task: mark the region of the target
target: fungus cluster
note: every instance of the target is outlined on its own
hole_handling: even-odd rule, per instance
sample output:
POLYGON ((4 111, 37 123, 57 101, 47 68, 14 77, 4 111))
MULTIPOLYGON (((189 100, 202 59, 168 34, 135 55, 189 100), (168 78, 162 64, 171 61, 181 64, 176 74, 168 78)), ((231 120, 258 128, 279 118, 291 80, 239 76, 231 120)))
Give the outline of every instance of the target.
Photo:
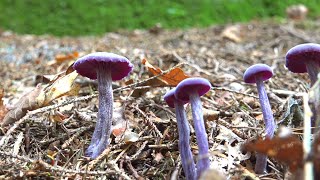
POLYGON ((179 132, 179 149, 183 166, 184 171, 186 175, 187 179, 195 179, 203 172, 210 167, 210 162, 208 157, 209 153, 209 147, 208 142, 207 135, 204 122, 203 117, 202 107, 200 97, 206 93, 211 89, 211 85, 209 81, 205 79, 201 78, 187 78, 179 83, 175 89, 168 91, 164 98, 170 107, 176 107, 176 116, 179 132), (192 110, 192 114, 197 143, 199 150, 199 157, 196 165, 197 169, 197 175, 194 174, 195 170, 194 165, 190 164, 193 161, 189 139, 190 139, 190 132, 188 127, 188 123, 185 117, 184 107, 183 106, 186 102, 190 102, 192 110))
MULTIPOLYGON (((294 73, 308 73, 311 82, 311 86, 315 84, 318 79, 318 75, 320 71, 320 45, 313 43, 306 43, 295 46, 288 51, 285 58, 286 60, 285 65, 288 69, 290 71, 294 73)), ((272 69, 268 66, 264 64, 256 64, 249 67, 245 72, 243 78, 245 83, 256 83, 259 96, 260 105, 262 110, 265 126, 266 138, 272 138, 276 127, 272 112, 268 98, 264 86, 263 81, 264 81, 272 77, 273 75, 272 69)), ((261 154, 257 154, 256 158, 255 173, 261 174, 266 172, 267 158, 266 156, 261 154)), ((316 108, 320 107, 313 107, 313 116, 316 117, 316 108)))
POLYGON ((174 88, 169 91, 165 94, 164 99, 169 106, 170 107, 175 109, 176 118, 178 130, 179 138, 179 143, 178 145, 181 158, 182 167, 185 173, 185 175, 186 179, 191 180, 196 179, 196 171, 192 153, 190 145, 190 131, 188 122, 186 117, 186 113, 184 109, 184 105, 187 102, 179 100, 174 96, 176 89, 174 88))
MULTIPOLYGON (((172 89, 165 94, 164 99, 169 106, 175 109, 179 138, 179 149, 182 165, 187 180, 196 180, 204 171, 210 167, 208 139, 203 118, 202 106, 200 97, 206 93, 211 89, 211 85, 209 81, 203 78, 187 78, 179 83, 176 88, 172 89), (196 165, 194 162, 190 144, 190 130, 184 106, 188 101, 191 105, 193 121, 199 152, 196 165)), ((129 74, 132 70, 133 66, 128 59, 122 56, 111 53, 101 52, 92 53, 78 59, 73 66, 76 71, 81 75, 98 81, 99 103, 98 118, 90 144, 86 151, 86 155, 93 159, 100 155, 109 143, 109 139, 111 131, 113 108, 113 104, 112 81, 120 80, 129 74)), ((311 86, 317 81, 320 70, 320 45, 312 43, 298 45, 289 50, 286 55, 286 67, 291 71, 295 73, 308 73, 311 81, 311 86)), ((251 66, 245 71, 243 76, 244 82, 256 84, 265 126, 266 138, 273 138, 276 126, 271 108, 263 81, 267 80, 273 76, 273 71, 268 65, 262 64, 256 64, 251 66)), ((266 172, 267 160, 267 156, 257 153, 255 169, 256 173, 261 174, 266 172)))

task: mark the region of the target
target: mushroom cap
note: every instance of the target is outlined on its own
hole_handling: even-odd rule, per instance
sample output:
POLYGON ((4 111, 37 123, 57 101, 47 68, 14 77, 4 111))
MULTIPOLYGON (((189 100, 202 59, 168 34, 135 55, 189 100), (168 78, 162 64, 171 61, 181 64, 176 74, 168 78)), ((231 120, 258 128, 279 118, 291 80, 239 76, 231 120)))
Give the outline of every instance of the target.
POLYGON ((256 76, 260 75, 263 81, 267 80, 273 76, 273 72, 270 66, 269 66, 265 64, 257 64, 250 66, 244 73, 243 80, 244 78, 244 82, 249 83, 256 83, 256 76))
POLYGON ((195 77, 197 78, 188 78, 181 81, 177 86, 175 92, 175 97, 180 100, 183 101, 189 101, 189 93, 194 92, 196 92, 201 96, 208 92, 211 88, 211 84, 207 79, 201 78, 195 77))
POLYGON ((91 79, 97 79, 97 75, 96 68, 97 70, 99 66, 110 66, 112 79, 113 81, 120 80, 126 76, 131 72, 133 68, 133 64, 125 57, 113 53, 101 52, 96 52, 87 55, 80 58, 74 63, 73 68, 81 75, 87 77, 91 79))
MULTIPOLYGON (((174 102, 175 101, 177 100, 175 96, 174 96, 176 89, 177 88, 174 88, 170 90, 164 95, 164 99, 169 106, 169 107, 173 108, 175 107, 174 102)), ((180 101, 184 103, 183 104, 187 103, 183 101, 180 101)))
POLYGON ((305 61, 311 61, 309 60, 316 61, 317 61, 320 66, 320 46, 319 44, 311 43, 306 43, 304 44, 300 44, 296 46, 295 46, 288 51, 286 55, 286 66, 291 72, 298 73, 303 73, 307 72, 305 61))

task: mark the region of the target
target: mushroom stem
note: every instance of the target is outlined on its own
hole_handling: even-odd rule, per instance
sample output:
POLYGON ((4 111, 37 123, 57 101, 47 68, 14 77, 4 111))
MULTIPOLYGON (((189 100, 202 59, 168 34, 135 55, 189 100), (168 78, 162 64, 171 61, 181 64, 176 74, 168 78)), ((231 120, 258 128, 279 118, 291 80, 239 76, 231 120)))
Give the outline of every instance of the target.
POLYGON ((174 103, 178 129, 179 137, 179 148, 181 159, 183 169, 187 180, 195 180, 197 176, 196 174, 195 165, 193 158, 193 157, 190 146, 190 131, 187 120, 185 111, 183 106, 183 102, 179 101, 180 100, 175 100, 174 103))
MULTIPOLYGON (((260 105, 262 110, 264 120, 266 131, 266 138, 270 139, 273 137, 275 128, 275 124, 272 111, 264 85, 263 81, 261 76, 257 76, 256 79, 257 88, 259 96, 260 105)), ((256 159, 255 172, 259 174, 261 174, 265 173, 267 164, 267 156, 257 153, 256 159)))
POLYGON ((99 66, 97 70, 98 89, 99 95, 99 100, 98 119, 95 130, 96 134, 94 132, 92 138, 95 142, 92 151, 91 158, 94 159, 101 154, 109 143, 109 139, 111 132, 112 121, 113 111, 113 99, 112 82, 110 66, 99 66), (99 139, 98 144, 97 143, 97 139, 99 139), (93 137, 96 135, 98 137, 93 137))
POLYGON ((209 147, 208 143, 207 134, 205 128, 203 117, 202 105, 200 99, 198 92, 194 91, 189 93, 190 102, 192 109, 192 113, 196 137, 197 142, 199 150, 199 158, 197 162, 197 172, 198 176, 201 176, 201 173, 210 167, 210 162, 208 157, 209 155, 209 147))
POLYGON ((319 63, 317 61, 309 60, 311 61, 307 61, 305 62, 306 66, 307 72, 309 75, 309 77, 311 81, 311 86, 314 85, 317 80, 317 77, 320 70, 319 63))
POLYGON ((266 138, 270 138, 271 139, 273 137, 275 128, 275 124, 274 120, 273 115, 269 101, 264 85, 262 78, 259 76, 255 77, 257 78, 256 81, 259 98, 260 104, 262 111, 265 125, 266 129, 266 138))

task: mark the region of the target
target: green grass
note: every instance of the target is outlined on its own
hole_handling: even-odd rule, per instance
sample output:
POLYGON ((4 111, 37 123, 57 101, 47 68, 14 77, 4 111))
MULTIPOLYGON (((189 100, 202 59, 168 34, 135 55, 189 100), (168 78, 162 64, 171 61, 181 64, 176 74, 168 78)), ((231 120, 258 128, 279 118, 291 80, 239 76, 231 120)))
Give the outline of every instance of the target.
POLYGON ((287 0, 283 1, 271 0, 89 0, 0 0, 0 28, 5 29, 9 29, 19 33, 42 34, 52 34, 60 36, 67 35, 77 36, 78 35, 95 35, 102 34, 108 31, 115 31, 121 29, 134 29, 149 28, 160 22, 164 28, 176 28, 203 27, 215 24, 220 24, 232 22, 243 22, 255 19, 264 19, 273 17, 280 18, 285 17, 285 10, 288 5, 297 4, 297 2, 305 4, 309 9, 311 17, 316 17, 320 10, 318 0, 287 0))

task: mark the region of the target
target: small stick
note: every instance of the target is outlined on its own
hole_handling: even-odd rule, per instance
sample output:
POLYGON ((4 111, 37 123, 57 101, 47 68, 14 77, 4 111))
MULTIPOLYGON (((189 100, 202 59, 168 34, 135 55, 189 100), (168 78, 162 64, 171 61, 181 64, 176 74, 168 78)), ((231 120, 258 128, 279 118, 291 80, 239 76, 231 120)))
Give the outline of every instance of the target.
POLYGON ((148 126, 149 126, 158 134, 161 139, 163 138, 163 136, 159 129, 157 127, 143 111, 137 106, 133 107, 138 111, 139 111, 142 116, 144 116, 145 119, 148 126))
POLYGON ((85 171, 69 169, 58 166, 53 166, 41 160, 37 160, 31 159, 27 157, 18 155, 15 155, 11 153, 3 151, 0 151, 0 156, 5 156, 17 159, 21 161, 36 164, 38 164, 42 166, 46 169, 56 172, 68 173, 84 175, 108 175, 113 174, 117 175, 126 179, 131 179, 129 178, 125 178, 127 177, 123 172, 119 171, 116 169, 108 169, 105 171, 85 171))
POLYGON ((312 113, 310 108, 308 104, 309 98, 307 93, 304 93, 303 96, 304 115, 304 127, 303 142, 304 158, 305 162, 304 167, 304 180, 312 180, 314 179, 313 170, 313 164, 312 160, 309 159, 309 156, 311 152, 311 119, 312 113))

